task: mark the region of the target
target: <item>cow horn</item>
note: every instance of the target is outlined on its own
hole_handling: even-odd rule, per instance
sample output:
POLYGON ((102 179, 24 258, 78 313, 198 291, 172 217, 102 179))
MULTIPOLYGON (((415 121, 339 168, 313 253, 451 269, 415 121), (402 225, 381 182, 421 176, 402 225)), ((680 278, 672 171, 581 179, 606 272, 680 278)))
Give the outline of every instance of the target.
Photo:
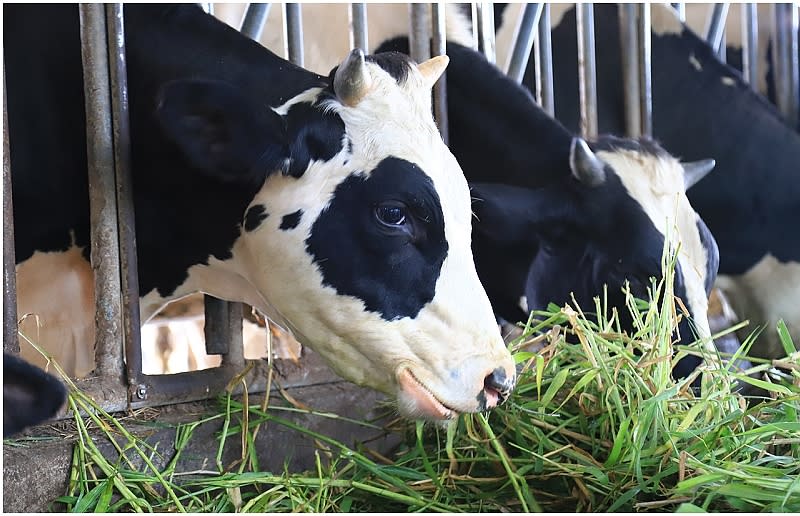
POLYGON ((427 88, 431 88, 441 76, 444 72, 449 63, 449 57, 445 55, 440 55, 429 59, 418 65, 418 69, 423 76, 423 80, 427 88))
POLYGON ((604 162, 597 157, 582 138, 576 137, 571 141, 569 163, 574 177, 584 184, 591 187, 595 187, 604 183, 606 178, 604 162))
POLYGON ((351 52, 337 70, 334 79, 334 90, 339 100, 345 105, 353 107, 359 103, 362 99, 370 90, 372 86, 372 80, 366 67, 364 52, 361 49, 357 48, 351 51, 351 52))
POLYGON ((714 169, 716 163, 714 159, 706 159, 697 161, 682 163, 684 171, 684 185, 686 190, 687 190, 698 182, 714 169))

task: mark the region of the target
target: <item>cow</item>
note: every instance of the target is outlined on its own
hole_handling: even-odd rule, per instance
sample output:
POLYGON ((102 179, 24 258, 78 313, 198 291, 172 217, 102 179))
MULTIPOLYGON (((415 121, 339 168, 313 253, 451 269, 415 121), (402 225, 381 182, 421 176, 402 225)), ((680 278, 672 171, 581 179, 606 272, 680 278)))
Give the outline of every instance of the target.
POLYGON ((40 423, 55 416, 66 401, 66 390, 62 383, 54 376, 12 354, 3 352, 3 437, 5 438, 15 434, 30 426, 40 423))
MULTIPOLYGON (((200 290, 222 299, 248 303, 291 330, 346 380, 384 392, 396 399, 399 412, 410 419, 438 420, 493 408, 506 399, 515 383, 515 365, 499 333, 489 302, 476 273, 470 247, 471 207, 467 182, 457 162, 442 141, 431 114, 431 87, 447 67, 447 56, 416 64, 401 54, 367 55, 357 49, 325 77, 283 60, 193 5, 126 5, 124 10, 130 111, 131 153, 141 315, 144 322, 169 301, 200 290)), ((40 315, 44 341, 49 326, 92 340, 93 297, 90 284, 85 128, 77 7, 60 5, 7 5, 4 10, 4 36, 19 310, 40 315), (58 318, 69 309, 81 318, 67 321, 58 318), (56 289, 73 286, 67 298, 56 289)))
MULTIPOLYGON (((469 22, 465 10, 452 8, 446 13, 449 58, 447 89, 450 147, 473 186, 475 221, 473 231, 473 247, 478 273, 498 316, 511 321, 526 320, 529 309, 545 309, 549 301, 568 302, 573 291, 584 309, 593 307, 591 297, 602 293, 602 285, 607 282, 618 302, 622 277, 638 286, 632 290, 642 298, 651 276, 661 276, 660 260, 668 230, 673 246, 683 240, 675 291, 688 307, 694 329, 685 316, 680 325, 678 342, 687 343, 710 335, 706 314, 708 289, 716 276, 717 252, 713 238, 686 199, 683 167, 653 142, 608 138, 586 143, 538 108, 530 94, 501 73, 498 68, 467 46, 471 42, 465 27, 469 22), (534 227, 549 227, 547 236, 560 231, 560 238, 549 239, 548 250, 554 247, 559 260, 568 258, 559 275, 550 275, 557 263, 533 263, 539 274, 528 274, 541 243, 534 227), (619 245, 594 246, 584 239, 596 235, 598 242, 618 228, 623 234, 613 242, 619 245), (528 277, 556 282, 536 286, 537 295, 524 299, 528 277), (536 204, 516 206, 526 213, 513 212, 509 204, 530 194, 539 199, 536 204), (573 255, 575 241, 594 250, 582 263, 573 255), (622 265, 611 269, 607 265, 623 248, 630 253, 622 265), (602 207, 619 207, 614 224, 602 207), (530 189, 521 198, 503 185, 530 189), (594 274, 591 282, 584 281, 583 274, 594 274), (529 217, 541 217, 536 225, 529 217), (609 223, 598 232, 598 224, 609 223)), ((376 52, 393 51, 408 52, 406 5, 384 5, 379 15, 372 9, 368 14, 370 42, 376 52)), ((310 41, 306 31, 307 65, 313 69, 324 69, 334 57, 325 48, 348 41, 332 27, 310 41)), ((346 7, 304 3, 304 16, 309 19, 331 19, 337 12, 346 15, 346 7)), ((710 170, 712 161, 686 165, 691 183, 710 170)), ((675 373, 684 376, 700 363, 697 358, 685 358, 675 373)), ((624 318, 628 311, 621 302, 616 304, 624 318)), ((262 44, 275 45, 268 37, 262 37, 262 44)), ((234 25, 236 17, 223 12, 234 25)))
MULTIPOLYGON (((653 4, 652 9, 652 68, 653 136, 672 154, 689 161, 713 156, 717 163, 715 172, 697 183, 688 193, 689 200, 716 239, 720 255, 718 285, 728 297, 736 313, 758 325, 766 324, 768 328, 752 349, 753 355, 775 358, 785 353, 774 330, 777 319, 785 319, 795 343, 800 342, 800 240, 785 236, 800 224, 800 185, 796 178, 800 156, 800 135, 785 123, 773 105, 746 85, 737 71, 719 61, 702 39, 681 23, 670 7, 653 4)), ((621 134, 624 130, 624 101, 620 83, 621 72, 617 7, 613 5, 594 5, 595 31, 605 44, 596 54, 598 119, 600 132, 621 134)), ((576 130, 579 126, 575 20, 575 9, 568 6, 552 14, 552 37, 556 116, 566 127, 576 130)), ((531 56, 523 83, 532 91, 535 56, 531 56)))

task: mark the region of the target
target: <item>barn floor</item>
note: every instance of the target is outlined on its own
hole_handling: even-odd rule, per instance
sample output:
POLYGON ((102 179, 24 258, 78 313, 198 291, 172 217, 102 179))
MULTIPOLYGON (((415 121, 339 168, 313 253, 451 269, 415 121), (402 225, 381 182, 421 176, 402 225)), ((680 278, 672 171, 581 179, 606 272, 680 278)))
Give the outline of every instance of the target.
MULTIPOLYGON (((11 441, 3 444, 3 512, 32 512, 63 511, 66 507, 52 502, 66 493, 71 459, 76 436, 73 419, 68 419, 29 430, 25 435, 42 439, 35 441, 11 441)), ((379 402, 384 399, 382 395, 340 380, 286 388, 297 402, 319 411, 327 411, 355 419, 370 420, 388 411, 379 402)), ((281 473, 287 461, 290 472, 313 469, 315 444, 306 436, 276 424, 262 426, 257 439, 258 458, 263 470, 281 473)), ((172 450, 176 423, 198 421, 204 414, 219 413, 213 402, 185 404, 141 411, 124 426, 162 452, 172 450)), ((400 435, 366 428, 346 421, 307 414, 280 412, 280 416, 302 427, 316 431, 350 445, 359 442, 382 454, 390 453, 400 441, 400 435)), ((213 469, 218 443, 217 433, 222 425, 222 420, 202 425, 196 431, 178 466, 178 471, 194 471, 200 469, 213 469)), ((222 464, 231 464, 241 455, 238 439, 228 439, 222 464)), ((115 457, 111 444, 106 439, 98 439, 97 443, 108 458, 115 457)), ((287 405, 280 395, 272 394, 271 405, 287 405)), ((250 403, 259 403, 263 398, 263 394, 251 395, 250 403)), ((157 467, 163 468, 171 456, 167 453, 157 467)), ((330 371, 325 377, 332 378, 330 371)))

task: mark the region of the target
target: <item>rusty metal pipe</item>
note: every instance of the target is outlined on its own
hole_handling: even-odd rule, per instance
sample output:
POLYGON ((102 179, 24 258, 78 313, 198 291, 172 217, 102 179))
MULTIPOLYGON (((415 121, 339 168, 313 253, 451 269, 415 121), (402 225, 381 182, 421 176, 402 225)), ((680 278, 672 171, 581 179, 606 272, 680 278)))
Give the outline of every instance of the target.
POLYGON ((11 182, 9 132, 7 110, 6 90, 4 83, 3 96, 3 320, 4 324, 3 333, 3 347, 4 351, 17 354, 20 352, 18 336, 15 254, 12 190, 11 182))
MULTIPOLYGON (((522 83, 533 47, 536 30, 539 24, 544 4, 542 3, 527 3, 524 8, 523 14, 518 25, 507 67, 507 75, 518 83, 522 83)), ((538 86, 539 78, 538 76, 536 81, 538 86)))
POLYGON ((88 176, 91 231, 91 260, 94 278, 96 309, 96 374, 121 380, 124 371, 121 319, 119 238, 118 239, 116 189, 114 174, 114 151, 113 147, 106 20, 103 4, 80 4, 79 9, 82 60, 83 64, 87 139, 88 176))
POLYGON ((133 187, 131 164, 130 135, 130 119, 129 114, 123 4, 106 4, 111 87, 112 125, 113 129, 118 223, 120 250, 122 308, 122 324, 125 349, 126 367, 129 392, 133 393, 142 369, 141 338, 140 333, 141 325, 139 308, 139 292, 133 187))

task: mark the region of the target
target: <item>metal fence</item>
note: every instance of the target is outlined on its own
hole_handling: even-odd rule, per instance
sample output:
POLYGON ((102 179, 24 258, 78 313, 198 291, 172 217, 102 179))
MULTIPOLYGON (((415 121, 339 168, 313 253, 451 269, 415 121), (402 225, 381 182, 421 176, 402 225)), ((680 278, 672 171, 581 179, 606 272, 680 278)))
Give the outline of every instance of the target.
MULTIPOLYGON (((97 367, 93 376, 78 383, 108 411, 203 399, 222 391, 233 378, 246 372, 248 390, 255 392, 266 389, 267 362, 244 360, 242 340, 242 305, 206 297, 206 352, 223 355, 222 366, 213 369, 168 375, 143 375, 142 368, 136 247, 130 157, 124 29, 122 4, 81 4, 80 9, 81 39, 85 79, 92 247, 91 259, 95 277, 97 367)), ((628 136, 652 135, 652 111, 650 43, 650 6, 646 4, 621 4, 620 27, 628 136)), ((550 41, 550 5, 538 3, 525 5, 509 53, 508 74, 520 83, 532 51, 536 50, 535 84, 536 99, 550 115, 554 114, 552 52, 550 41)), ((798 100, 798 9, 796 4, 776 5, 777 92, 779 108, 789 120, 797 124, 798 100)), ((14 249, 9 154, 9 136, 4 95, 3 183, 4 251, 4 351, 18 353, 14 249)), ((593 4, 578 4, 577 19, 578 29, 581 129, 588 138, 597 134, 593 4)), ((411 57, 418 61, 446 53, 444 8, 442 4, 409 4, 411 57)), ((474 44, 491 62, 495 60, 495 33, 492 3, 472 3, 474 44)), ((295 63, 303 66, 303 27, 300 4, 283 4, 286 55, 295 63)), ((757 28, 755 4, 745 4, 742 11, 744 75, 751 83, 757 75, 757 28)), ((366 4, 350 4, 350 46, 368 47, 366 4)), ((270 4, 249 4, 240 29, 249 37, 258 40, 270 9, 270 4)), ((727 4, 716 4, 706 34, 707 41, 723 56, 727 4)), ((447 142, 446 74, 434 88, 434 111, 443 137, 447 142)), ((672 4, 681 14, 684 4, 672 4)))

